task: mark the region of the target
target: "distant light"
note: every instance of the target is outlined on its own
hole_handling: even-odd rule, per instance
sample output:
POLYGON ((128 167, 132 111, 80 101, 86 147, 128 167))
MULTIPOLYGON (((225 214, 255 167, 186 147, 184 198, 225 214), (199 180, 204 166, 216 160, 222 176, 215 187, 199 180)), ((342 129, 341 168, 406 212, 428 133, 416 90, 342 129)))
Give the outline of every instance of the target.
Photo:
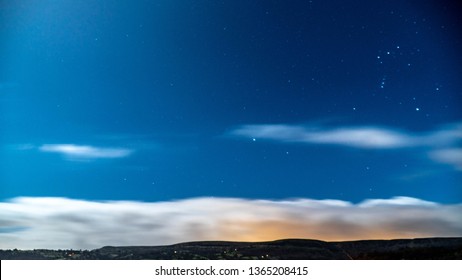
POLYGON ((420 111, 420 107, 419 109, 418 107, 414 110, 419 111, 420 111))

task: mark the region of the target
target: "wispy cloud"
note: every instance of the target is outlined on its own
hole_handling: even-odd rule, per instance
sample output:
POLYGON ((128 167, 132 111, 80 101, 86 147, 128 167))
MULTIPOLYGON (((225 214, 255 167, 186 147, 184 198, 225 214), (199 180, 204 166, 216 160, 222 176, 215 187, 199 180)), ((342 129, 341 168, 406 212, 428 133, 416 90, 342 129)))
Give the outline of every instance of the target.
POLYGON ((291 125, 285 124, 265 124, 261 125, 245 125, 237 128, 231 131, 231 135, 256 139, 262 139, 289 142, 300 142, 310 144, 330 144, 348 146, 358 148, 385 149, 390 148, 400 148, 422 146, 448 145, 462 139, 462 129, 461 125, 456 125, 440 130, 419 134, 415 134, 395 129, 389 129, 371 126, 367 127, 339 127, 331 129, 316 127, 291 125))
POLYGON ((403 130, 373 126, 361 127, 343 127, 329 128, 283 124, 243 125, 233 130, 228 134, 238 137, 244 137, 256 140, 269 140, 288 143, 297 143, 314 144, 335 145, 363 149, 397 149, 421 147, 426 149, 431 159, 440 162, 451 164, 460 170, 462 159, 462 154, 457 147, 462 141, 462 124, 457 124, 447 125, 441 129, 432 131, 417 133, 408 132, 403 130))
POLYGON ((435 150, 431 152, 430 153, 430 157, 436 161, 452 165, 457 169, 461 171, 462 171, 462 149, 460 148, 447 148, 449 149, 445 149, 435 150))
POLYGON ((39 150, 43 152, 58 153, 64 156, 70 160, 76 160, 114 158, 121 158, 129 156, 133 151, 128 149, 120 148, 115 148, 99 147, 83 145, 67 144, 45 144, 41 146, 40 145, 39 150))
POLYGON ((287 142, 302 142, 307 143, 330 144, 342 145, 360 148, 397 148, 410 146, 415 144, 415 139, 405 134, 400 132, 372 127, 346 128, 339 128, 327 130, 300 126, 286 125, 273 125, 246 125, 238 128, 231 133, 234 135, 262 139, 275 140, 287 142))
POLYGON ((443 205, 413 198, 398 197, 384 200, 367 200, 358 204, 336 200, 317 200, 305 199, 278 201, 264 200, 250 200, 231 198, 197 198, 177 201, 152 203, 128 201, 115 201, 101 202, 59 198, 17 198, 0 204, 0 243, 2 248, 95 248, 107 245, 157 245, 196 240, 230 240, 253 241, 271 240, 285 238, 309 238, 327 240, 344 240, 386 238, 407 238, 437 236, 462 236, 462 204, 443 205))

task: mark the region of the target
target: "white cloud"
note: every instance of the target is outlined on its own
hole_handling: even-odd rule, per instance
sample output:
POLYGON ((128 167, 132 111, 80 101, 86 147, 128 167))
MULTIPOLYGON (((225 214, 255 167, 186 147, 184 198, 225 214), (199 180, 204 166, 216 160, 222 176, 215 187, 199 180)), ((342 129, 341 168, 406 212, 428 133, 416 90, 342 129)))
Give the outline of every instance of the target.
POLYGON ((423 139, 426 145, 433 146, 449 146, 453 145, 462 140, 462 123, 457 123, 455 124, 446 125, 443 129, 435 131, 428 133, 426 137, 423 139))
POLYGON ((410 137, 400 133, 388 130, 375 128, 343 128, 329 131, 325 131, 317 133, 311 133, 306 136, 306 141, 315 143, 334 144, 344 145, 353 147, 364 148, 399 148, 413 145, 416 142, 410 137))
POLYGON ((418 134, 403 131, 396 129, 387 129, 379 127, 370 126, 366 127, 340 127, 329 129, 319 127, 301 126, 285 124, 265 124, 261 125, 245 125, 231 131, 231 135, 242 137, 280 141, 287 142, 301 142, 309 144, 331 144, 347 146, 359 148, 372 148, 379 149, 396 148, 415 147, 419 146, 428 147, 433 147, 453 145, 462 139, 462 124, 448 125, 444 129, 418 134))
POLYGON ((45 152, 58 153, 64 155, 67 159, 74 160, 91 159, 114 158, 121 158, 129 156, 132 152, 132 150, 120 148, 106 148, 90 146, 79 145, 71 144, 46 144, 39 147, 39 151, 45 152))
POLYGON ((289 125, 245 125, 231 132, 234 135, 260 139, 274 140, 288 142, 297 142, 323 144, 332 144, 341 145, 359 148, 375 148, 379 149, 388 148, 401 148, 416 145, 417 141, 412 136, 396 131, 373 127, 342 128, 330 129, 323 129, 289 125))
POLYGON ((413 198, 399 197, 387 200, 368 200, 356 205, 346 201, 301 199, 280 201, 235 199, 231 198, 196 198, 177 201, 152 203, 128 201, 113 201, 101 202, 59 198, 17 198, 0 204, 0 247, 29 249, 34 248, 96 248, 108 245, 158 245, 197 240, 226 240, 257 241, 287 238, 307 238, 327 240, 344 240, 388 238, 409 238, 439 236, 462 236, 462 204, 442 205, 413 198))
POLYGON ((233 136, 276 141, 290 143, 290 142, 312 144, 336 145, 362 149, 392 149, 420 147, 425 149, 431 159, 437 162, 451 164, 458 170, 462 170, 462 158, 460 144, 462 141, 462 123, 445 125, 442 129, 420 133, 411 133, 396 129, 387 129, 373 126, 365 127, 339 127, 330 129, 319 127, 302 126, 282 124, 245 125, 234 129, 229 133, 233 136))
POLYGON ((450 148, 446 149, 443 149, 437 150, 430 152, 430 157, 436 161, 452 165, 457 169, 461 171, 462 171, 462 149, 458 148, 450 148))
POLYGON ((361 207, 372 207, 388 205, 391 206, 413 206, 417 205, 424 206, 437 206, 437 204, 433 202, 427 201, 425 201, 418 199, 410 197, 395 197, 391 199, 369 199, 360 204, 361 207))

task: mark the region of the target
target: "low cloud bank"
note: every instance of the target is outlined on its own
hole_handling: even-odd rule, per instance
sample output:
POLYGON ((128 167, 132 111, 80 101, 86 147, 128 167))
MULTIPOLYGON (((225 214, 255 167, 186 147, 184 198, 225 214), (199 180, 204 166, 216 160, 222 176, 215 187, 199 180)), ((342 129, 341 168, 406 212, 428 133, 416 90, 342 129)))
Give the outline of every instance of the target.
POLYGON ((109 245, 119 246, 140 245, 163 245, 196 240, 215 240, 260 241, 287 238, 305 238, 327 240, 385 239, 400 238, 462 236, 462 204, 444 205, 407 197, 399 197, 381 200, 367 200, 358 204, 335 200, 319 200, 303 199, 278 201, 264 200, 249 200, 233 198, 196 198, 167 202, 108 201, 104 202, 80 200, 64 198, 41 198, 22 197, 0 203, 0 249, 62 248, 91 249, 109 245))

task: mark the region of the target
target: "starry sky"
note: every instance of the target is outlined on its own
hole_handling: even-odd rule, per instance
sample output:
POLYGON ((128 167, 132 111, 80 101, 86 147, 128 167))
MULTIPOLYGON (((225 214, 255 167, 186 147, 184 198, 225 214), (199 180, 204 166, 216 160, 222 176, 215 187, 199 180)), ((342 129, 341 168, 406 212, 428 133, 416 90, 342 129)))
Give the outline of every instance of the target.
MULTIPOLYGON (((192 1, 161 0, 151 1, 22 1, 0 2, 0 201, 8 202, 20 197, 68 199, 82 201, 137 201, 147 203, 205 198, 279 201, 291 199, 334 200, 356 204, 368 200, 382 201, 398 196, 445 205, 462 203, 462 56, 461 7, 451 1, 360 1, 318 0, 192 1)), ((9 226, 2 233, 17 231, 22 226, 9 226)))

